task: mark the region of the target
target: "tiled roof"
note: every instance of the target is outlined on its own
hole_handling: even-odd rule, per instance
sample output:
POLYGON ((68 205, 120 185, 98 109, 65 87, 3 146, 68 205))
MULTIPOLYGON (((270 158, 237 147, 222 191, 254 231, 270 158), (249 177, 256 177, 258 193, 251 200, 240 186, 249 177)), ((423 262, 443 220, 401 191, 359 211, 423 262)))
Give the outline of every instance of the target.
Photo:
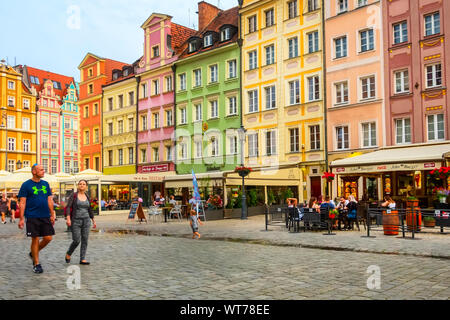
POLYGON ((42 91, 44 84, 44 79, 59 82, 61 85, 61 89, 57 89, 53 87, 55 94, 59 96, 62 100, 67 93, 67 88, 71 82, 75 83, 74 77, 70 77, 43 70, 27 66, 26 66, 28 73, 28 77, 33 76, 39 78, 39 85, 31 83, 31 79, 28 79, 31 86, 35 88, 38 92, 42 91))
POLYGON ((189 37, 193 36, 196 32, 196 30, 191 29, 172 22, 171 25, 172 44, 172 48, 176 51, 189 37))
POLYGON ((116 69, 123 70, 121 69, 125 66, 128 66, 128 64, 110 59, 105 59, 105 73, 107 77, 106 84, 110 84, 112 81, 112 74, 114 69, 116 69))
MULTIPOLYGON (((207 32, 212 31, 220 33, 220 28, 225 25, 230 25, 234 26, 238 29, 239 15, 239 7, 237 6, 230 9, 224 11, 220 11, 216 17, 202 30, 197 31, 193 36, 203 38, 203 35, 207 32)), ((230 40, 222 42, 217 41, 211 46, 206 48, 202 48, 192 53, 188 53, 188 41, 185 41, 181 48, 179 49, 178 54, 180 55, 180 59, 186 58, 207 51, 213 50, 220 47, 224 46, 237 41, 238 37, 238 32, 236 32, 230 40)))

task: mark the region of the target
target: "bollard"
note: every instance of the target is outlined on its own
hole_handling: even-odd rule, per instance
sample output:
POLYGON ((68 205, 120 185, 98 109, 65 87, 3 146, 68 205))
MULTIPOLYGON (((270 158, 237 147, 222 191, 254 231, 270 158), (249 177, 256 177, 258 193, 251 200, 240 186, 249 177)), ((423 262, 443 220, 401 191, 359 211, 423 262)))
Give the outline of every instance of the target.
MULTIPOLYGON (((442 235, 444 232, 444 228, 442 223, 441 224, 441 227, 440 227, 442 235)), ((442 222, 443 214, 442 211, 440 211, 440 216, 442 222)))
POLYGON ((401 216, 401 220, 402 232, 403 238, 405 238, 405 229, 403 216, 401 216))
POLYGON ((265 214, 265 230, 268 231, 268 213, 269 209, 267 208, 266 207, 265 214))

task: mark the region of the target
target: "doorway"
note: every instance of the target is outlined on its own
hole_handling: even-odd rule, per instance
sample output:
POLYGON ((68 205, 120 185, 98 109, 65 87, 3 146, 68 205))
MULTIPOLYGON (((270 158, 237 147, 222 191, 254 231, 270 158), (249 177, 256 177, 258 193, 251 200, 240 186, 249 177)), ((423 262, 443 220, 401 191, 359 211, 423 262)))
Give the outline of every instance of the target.
POLYGON ((318 197, 322 195, 321 184, 321 177, 317 176, 318 177, 310 177, 311 193, 311 197, 320 198, 318 197))

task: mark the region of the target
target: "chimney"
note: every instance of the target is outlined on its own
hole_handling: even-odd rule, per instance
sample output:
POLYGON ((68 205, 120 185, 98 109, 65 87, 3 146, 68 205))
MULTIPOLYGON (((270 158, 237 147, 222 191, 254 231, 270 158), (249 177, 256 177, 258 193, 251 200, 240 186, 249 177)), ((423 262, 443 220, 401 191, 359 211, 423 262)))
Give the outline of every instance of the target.
POLYGON ((198 3, 198 20, 199 22, 198 27, 198 31, 202 31, 218 14, 221 10, 215 6, 208 3, 204 1, 202 1, 198 3))

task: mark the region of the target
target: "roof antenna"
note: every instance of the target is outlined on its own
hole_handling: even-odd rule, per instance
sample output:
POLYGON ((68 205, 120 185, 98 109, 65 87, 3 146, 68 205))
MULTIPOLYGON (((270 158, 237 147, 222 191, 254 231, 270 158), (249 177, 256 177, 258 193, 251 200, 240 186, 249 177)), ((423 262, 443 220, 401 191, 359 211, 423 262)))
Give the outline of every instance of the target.
POLYGON ((217 0, 218 3, 217 6, 220 10, 221 9, 220 6, 221 5, 220 0, 217 0))

